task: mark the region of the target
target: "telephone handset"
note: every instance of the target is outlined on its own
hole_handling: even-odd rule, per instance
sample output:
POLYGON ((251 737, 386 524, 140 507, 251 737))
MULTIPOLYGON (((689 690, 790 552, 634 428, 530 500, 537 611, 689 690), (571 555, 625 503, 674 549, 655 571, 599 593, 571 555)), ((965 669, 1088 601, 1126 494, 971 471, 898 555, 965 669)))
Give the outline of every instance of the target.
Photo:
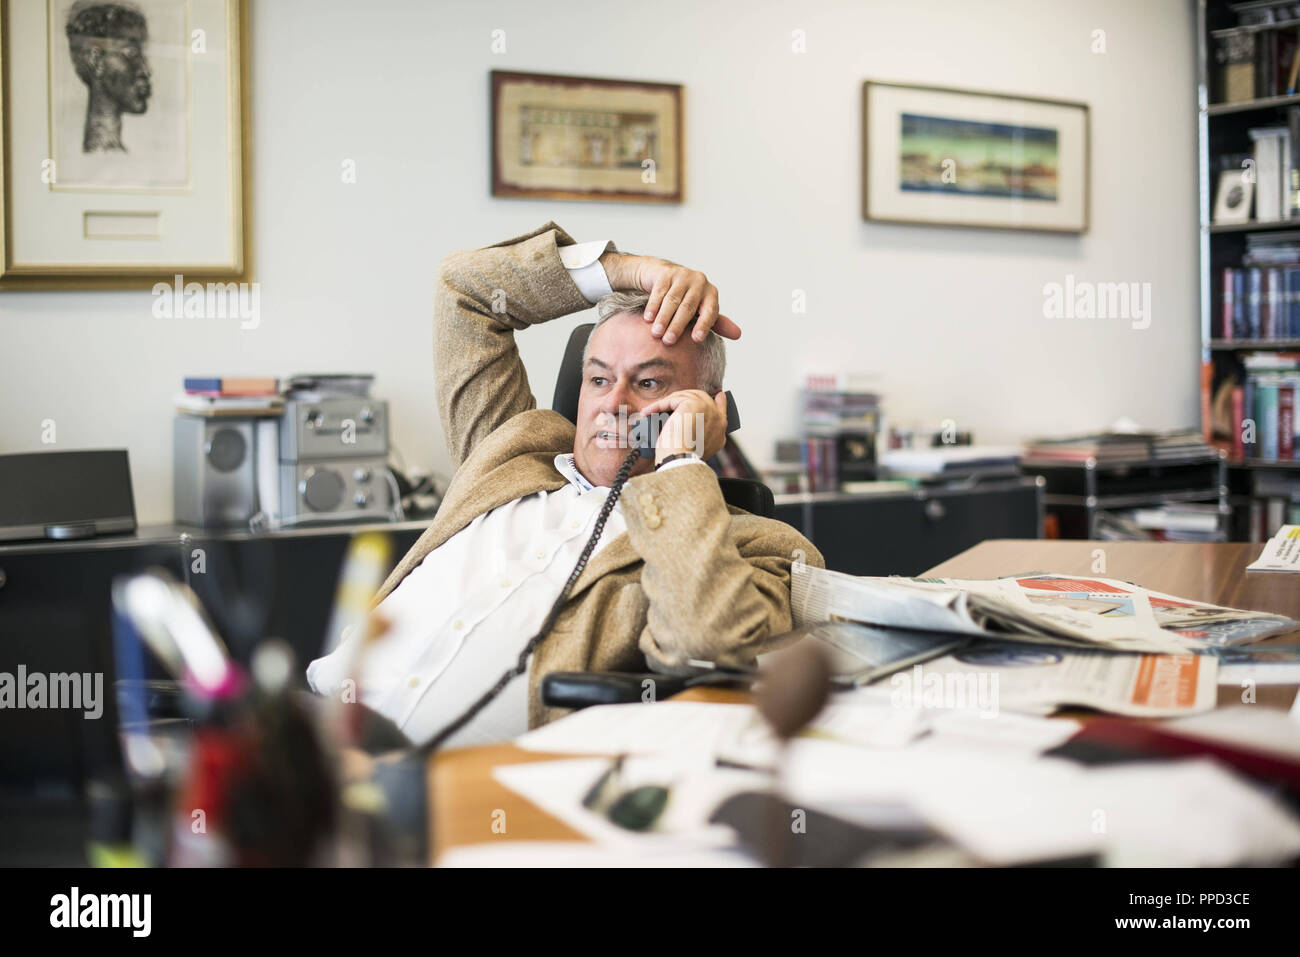
MULTIPOLYGON (((671 413, 652 413, 640 419, 629 431, 629 445, 637 450, 641 458, 653 458, 660 431, 671 413)), ((726 433, 731 433, 741 428, 737 407, 731 392, 726 391, 726 433)))

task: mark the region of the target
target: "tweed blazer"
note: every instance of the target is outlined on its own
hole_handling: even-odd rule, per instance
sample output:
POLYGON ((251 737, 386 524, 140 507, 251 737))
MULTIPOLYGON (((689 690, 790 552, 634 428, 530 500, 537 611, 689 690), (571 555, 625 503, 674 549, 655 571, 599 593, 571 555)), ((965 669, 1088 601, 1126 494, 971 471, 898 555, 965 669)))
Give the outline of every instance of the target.
MULTIPOLYGON (((541 706, 540 678, 553 671, 655 670, 666 674, 681 670, 691 658, 748 666, 771 637, 791 629, 790 566, 797 558, 824 568, 820 552, 791 526, 727 506, 711 469, 693 466, 635 476, 626 483, 619 505, 628 529, 596 553, 581 574, 550 635, 538 647, 529 666, 528 718, 531 729, 567 712, 541 706)), ((517 330, 591 308, 559 258, 558 248, 575 240, 550 221, 532 232, 485 248, 449 255, 438 268, 434 305, 434 351, 437 398, 441 420, 456 471, 433 522, 394 569, 373 601, 377 605, 430 553, 485 512, 524 496, 565 487, 566 479, 554 468, 555 455, 574 450, 576 427, 556 411, 538 409, 513 336, 517 330)))

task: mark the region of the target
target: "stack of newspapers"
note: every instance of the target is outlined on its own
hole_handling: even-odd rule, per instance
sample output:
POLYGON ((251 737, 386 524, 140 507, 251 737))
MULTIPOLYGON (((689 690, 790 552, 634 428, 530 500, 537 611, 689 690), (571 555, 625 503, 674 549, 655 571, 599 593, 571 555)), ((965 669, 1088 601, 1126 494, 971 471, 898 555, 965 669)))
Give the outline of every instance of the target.
POLYGON ((1165 654, 1193 654, 1224 646, 1247 643, 1300 628, 1300 622, 1275 614, 1233 609, 1180 598, 1112 579, 1046 574, 984 580, 853 576, 797 564, 792 573, 792 604, 796 626, 829 620, 851 621, 874 626, 948 633, 978 638, 1068 646, 1084 649, 1165 654))
POLYGON ((792 608, 797 635, 827 644, 838 685, 858 687, 862 694, 904 695, 911 707, 978 708, 1048 714, 1060 707, 1078 706, 1141 717, 1172 717, 1209 710, 1215 706, 1220 657, 1229 648, 1300 628, 1300 622, 1274 614, 1239 610, 1183 599, 1112 579, 1051 574, 1033 574, 990 580, 858 577, 797 564, 792 569, 792 608))

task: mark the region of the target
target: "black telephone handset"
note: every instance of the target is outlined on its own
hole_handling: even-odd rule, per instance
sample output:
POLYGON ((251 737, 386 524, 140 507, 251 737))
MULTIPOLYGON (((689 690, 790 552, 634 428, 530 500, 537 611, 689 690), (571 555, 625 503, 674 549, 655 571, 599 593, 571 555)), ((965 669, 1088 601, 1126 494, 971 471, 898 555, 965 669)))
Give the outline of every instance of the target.
MULTIPOLYGON (((658 438, 664 424, 672 413, 652 413, 640 419, 629 431, 629 445, 637 449, 641 458, 653 458, 658 438)), ((726 433, 731 433, 741 428, 737 407, 731 392, 725 392, 727 410, 726 415, 726 433)))

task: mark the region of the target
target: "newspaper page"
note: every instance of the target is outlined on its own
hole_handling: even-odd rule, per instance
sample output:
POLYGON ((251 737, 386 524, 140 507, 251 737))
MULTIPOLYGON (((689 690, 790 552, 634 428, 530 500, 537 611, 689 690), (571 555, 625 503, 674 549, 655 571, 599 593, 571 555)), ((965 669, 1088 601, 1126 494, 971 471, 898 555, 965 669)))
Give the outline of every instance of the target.
POLYGON ((913 667, 914 679, 951 681, 980 682, 986 697, 1002 710, 1040 713, 1045 707, 1082 706, 1128 717, 1164 717, 1188 715, 1212 709, 1216 704, 1218 659, 1210 655, 1115 654, 1104 651, 1083 651, 1006 642, 982 642, 950 655, 913 667))
POLYGON ((1284 525, 1278 531, 1266 544, 1259 558, 1253 563, 1247 566, 1247 571, 1265 572, 1300 573, 1300 525, 1284 525))

